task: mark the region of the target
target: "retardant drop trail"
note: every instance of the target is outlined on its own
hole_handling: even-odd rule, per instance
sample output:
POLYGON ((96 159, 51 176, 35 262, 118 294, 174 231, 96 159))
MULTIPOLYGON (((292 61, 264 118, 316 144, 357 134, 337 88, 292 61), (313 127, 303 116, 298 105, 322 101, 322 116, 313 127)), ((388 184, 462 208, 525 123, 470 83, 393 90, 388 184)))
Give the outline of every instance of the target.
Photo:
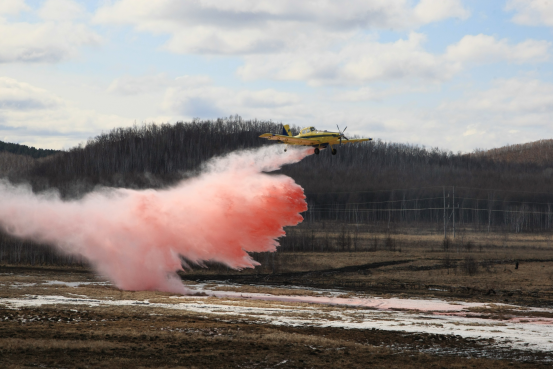
POLYGON ((5 182, 0 184, 0 225, 10 235, 52 245, 69 254, 81 255, 90 261, 98 271, 108 277, 120 288, 130 290, 158 290, 182 293, 186 291, 175 272, 182 269, 180 255, 193 262, 216 261, 237 269, 255 267, 256 263, 246 252, 275 251, 278 244, 276 238, 285 235, 283 227, 296 225, 303 220, 300 213, 308 210, 303 189, 290 178, 283 175, 269 175, 263 172, 274 171, 286 164, 294 163, 313 153, 313 148, 293 149, 283 152, 281 147, 269 146, 257 150, 237 152, 209 161, 198 176, 181 182, 174 187, 164 190, 137 190, 105 188, 89 194, 79 201, 62 201, 57 193, 35 194, 26 186, 16 187, 5 182))

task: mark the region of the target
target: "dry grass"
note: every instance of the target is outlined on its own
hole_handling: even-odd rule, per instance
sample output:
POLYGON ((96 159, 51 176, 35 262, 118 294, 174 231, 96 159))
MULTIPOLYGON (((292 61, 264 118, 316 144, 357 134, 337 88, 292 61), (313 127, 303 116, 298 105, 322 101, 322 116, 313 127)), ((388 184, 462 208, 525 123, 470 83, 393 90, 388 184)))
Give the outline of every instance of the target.
POLYGON ((498 316, 509 317, 514 317, 521 316, 525 317, 542 318, 546 318, 553 319, 553 313, 545 311, 528 311, 528 309, 512 306, 503 306, 491 304, 487 307, 474 307, 466 309, 472 313, 476 313, 483 314, 494 317, 498 316))
POLYGON ((487 268, 480 265, 488 260, 497 261, 521 259, 529 256, 523 253, 511 254, 507 257, 501 254, 489 253, 475 254, 474 258, 478 264, 477 274, 473 275, 466 274, 461 267, 464 258, 464 254, 454 254, 449 257, 458 265, 454 268, 444 268, 432 270, 409 270, 410 267, 417 267, 432 266, 440 263, 447 256, 441 252, 430 256, 419 255, 418 260, 401 267, 392 266, 380 268, 371 272, 368 276, 354 275, 342 276, 346 279, 362 280, 375 284, 405 283, 412 285, 441 286, 455 288, 460 286, 474 288, 481 290, 511 290, 552 292, 553 268, 553 262, 539 262, 527 263, 521 262, 517 271, 513 262, 502 264, 493 264, 487 268))
POLYGON ((302 289, 275 288, 271 287, 257 286, 248 285, 236 286, 215 286, 211 287, 207 284, 204 288, 216 291, 236 292, 243 293, 253 293, 270 294, 276 296, 286 295, 287 296, 325 296, 319 292, 302 289))
MULTIPOLYGON (((402 233, 391 234, 395 247, 394 251, 385 250, 385 240, 389 235, 382 233, 363 233, 359 235, 361 244, 360 249, 366 249, 375 237, 378 241, 377 251, 341 252, 287 252, 274 254, 267 261, 262 255, 259 259, 262 265, 254 269, 246 269, 240 272, 224 267, 213 266, 209 268, 195 268, 184 273, 198 275, 255 274, 288 273, 311 271, 318 271, 356 265, 402 259, 429 260, 435 260, 443 258, 443 233, 420 231, 416 229, 404 229, 402 233)), ((522 259, 553 259, 553 236, 546 234, 525 234, 489 233, 459 231, 455 239, 451 238, 448 253, 452 255, 473 255, 479 259, 492 259, 511 260, 522 259)), ((330 233, 331 238, 338 235, 330 233)))
MULTIPOLYGON (((360 344, 339 338, 338 340, 331 337, 328 338, 323 336, 316 336, 305 334, 290 333, 283 331, 275 331, 262 335, 257 334, 257 335, 244 332, 238 332, 235 338, 249 342, 261 339, 267 341, 278 344, 284 344, 290 342, 306 345, 323 347, 323 346, 339 348, 343 348, 348 347, 353 349, 360 344)), ((376 351, 378 350, 376 348, 370 347, 376 351)))
POLYGON ((123 347, 125 346, 115 342, 97 341, 67 340, 48 339, 50 340, 32 339, 4 338, 0 338, 0 346, 5 350, 12 350, 16 349, 23 350, 27 349, 50 350, 86 349, 92 351, 98 351, 108 349, 114 349, 123 347))
MULTIPOLYGON (((469 299, 481 298, 503 302, 521 297, 528 299, 537 298, 553 301, 553 248, 550 235, 526 234, 476 233, 460 232, 455 240, 452 239, 447 253, 442 248, 443 235, 424 231, 408 230, 404 233, 391 235, 395 238, 397 251, 353 252, 312 252, 278 253, 272 256, 279 269, 274 275, 269 266, 265 264, 253 270, 236 271, 225 268, 196 269, 183 274, 184 279, 188 276, 219 277, 226 275, 241 276, 266 273, 262 278, 255 279, 255 283, 281 283, 328 288, 341 288, 387 295, 405 297, 419 296, 424 293, 435 296, 460 298, 460 294, 465 293, 469 299), (400 264, 361 269, 346 272, 316 273, 344 267, 378 263, 383 262, 400 262, 400 264), (471 275, 462 267, 467 257, 472 258, 476 264, 475 273, 471 275), (277 279, 273 278, 284 273, 309 273, 277 279), (519 268, 515 270, 515 261, 520 261, 519 268), (466 244, 470 241, 473 246, 467 250, 466 244)), ((99 299, 138 300, 172 304, 178 302, 170 298, 171 294, 147 291, 121 291, 110 285, 82 285, 77 289, 62 285, 49 285, 44 282, 54 280, 72 282, 101 282, 105 281, 94 274, 68 268, 69 273, 53 273, 57 269, 40 267, 35 273, 31 267, 25 274, 0 273, 0 297, 16 297, 35 293, 75 297, 76 293, 99 299)), ((245 284, 238 286, 205 285, 207 289, 248 293, 270 293, 274 295, 298 295, 311 296, 319 294, 305 289, 275 288, 245 284)), ((362 238, 378 237, 383 238, 385 234, 361 234, 362 238)), ((184 281, 191 286, 195 282, 184 281)))
MULTIPOLYGON (((36 367, 118 367, 125 368, 148 367, 205 367, 216 368, 239 367, 275 367, 282 368, 315 367, 390 368, 450 367, 454 368, 473 367, 500 368, 525 366, 521 363, 508 360, 495 360, 419 353, 418 349, 423 347, 435 350, 470 350, 479 347, 477 343, 447 335, 410 334, 373 330, 349 330, 330 328, 279 327, 261 324, 251 324, 242 321, 224 322, 199 316, 190 312, 166 311, 159 315, 122 307, 115 309, 94 307, 79 312, 69 311, 80 316, 80 321, 69 324, 56 321, 69 313, 63 306, 23 309, 15 314, 34 317, 37 313, 55 323, 36 321, 23 324, 13 319, 5 321, 0 326, 0 356, 3 368, 36 367)), ((3 310, 2 315, 13 314, 13 310, 3 310)))

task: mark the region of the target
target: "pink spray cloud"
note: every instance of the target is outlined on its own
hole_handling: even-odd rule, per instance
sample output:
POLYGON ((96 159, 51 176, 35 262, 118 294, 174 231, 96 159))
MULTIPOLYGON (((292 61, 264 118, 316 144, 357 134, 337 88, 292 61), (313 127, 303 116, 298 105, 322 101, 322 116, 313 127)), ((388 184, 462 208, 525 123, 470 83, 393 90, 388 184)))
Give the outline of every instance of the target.
POLYGON ((269 146, 254 150, 237 152, 209 161, 197 176, 183 181, 170 188, 162 190, 138 190, 107 188, 97 190, 76 201, 62 201, 57 193, 33 194, 29 187, 0 182, 0 227, 13 236, 53 245, 63 252, 84 257, 101 273, 114 282, 119 288, 129 290, 158 290, 182 293, 187 293, 175 272, 182 269, 181 255, 191 262, 216 261, 235 269, 252 268, 258 265, 246 252, 275 251, 278 245, 277 238, 286 234, 282 227, 298 225, 303 219, 299 213, 308 210, 303 189, 287 176, 265 174, 288 164, 297 162, 314 152, 311 148, 293 148, 283 153, 281 147, 269 146))

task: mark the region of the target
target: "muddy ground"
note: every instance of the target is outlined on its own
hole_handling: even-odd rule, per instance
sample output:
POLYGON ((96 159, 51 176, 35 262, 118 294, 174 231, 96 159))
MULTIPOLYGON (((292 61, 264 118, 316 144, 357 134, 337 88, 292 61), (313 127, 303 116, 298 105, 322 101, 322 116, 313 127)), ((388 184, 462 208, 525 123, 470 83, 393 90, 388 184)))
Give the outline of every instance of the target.
POLYGON ((156 292, 122 292, 109 285, 84 285, 78 288, 45 283, 51 281, 94 283, 99 277, 86 269, 76 268, 20 267, 0 267, 0 350, 0 367, 12 368, 35 367, 58 368, 114 367, 129 368, 143 367, 192 368, 310 368, 314 367, 389 368, 509 368, 551 367, 547 353, 508 349, 497 346, 493 339, 467 339, 451 333, 437 334, 397 332, 373 329, 351 329, 305 326, 278 326, 230 315, 213 315, 183 310, 177 311, 136 305, 111 307, 62 304, 13 308, 7 304, 2 304, 2 299, 46 295, 105 297, 111 301, 129 299, 169 300, 168 294, 156 292))
MULTIPOLYGON (((471 277, 469 283, 463 283, 467 276, 461 275, 457 279, 444 277, 441 281, 429 280, 408 276, 401 278, 401 272, 410 272, 414 274, 427 274, 434 272, 439 278, 440 272, 445 273, 448 269, 439 263, 429 263, 425 265, 413 265, 415 260, 407 259, 393 261, 377 262, 338 268, 333 268, 316 271, 257 274, 197 274, 190 272, 181 274, 182 280, 197 281, 221 280, 237 283, 297 287, 326 288, 338 288, 347 291, 360 291, 372 294, 376 296, 387 296, 451 298, 469 301, 476 301, 502 303, 512 303, 520 305, 536 307, 553 307, 553 282, 539 288, 524 288, 521 282, 497 284, 491 283, 497 276, 491 273, 483 272, 471 277)), ((523 260, 525 267, 536 264, 547 264, 553 270, 553 260, 523 260)), ((510 269, 514 269, 513 265, 509 265, 510 269)))
MULTIPOLYGON (((461 357, 457 355, 431 355, 418 352, 420 348, 438 348, 442 351, 485 352, 489 342, 468 340, 449 335, 408 334, 374 330, 367 331, 326 328, 281 327, 216 320, 178 314, 151 315, 132 312, 108 313, 99 308, 88 308, 81 310, 65 307, 16 310, 0 309, 3 321, 0 325, 0 364, 6 368, 33 367, 67 368, 108 367, 133 368, 141 367, 226 368, 231 367, 254 368, 367 367, 378 368, 509 368, 550 367, 549 364, 508 359, 499 360, 461 357)), ((502 354, 489 349, 487 354, 492 356, 502 354)))

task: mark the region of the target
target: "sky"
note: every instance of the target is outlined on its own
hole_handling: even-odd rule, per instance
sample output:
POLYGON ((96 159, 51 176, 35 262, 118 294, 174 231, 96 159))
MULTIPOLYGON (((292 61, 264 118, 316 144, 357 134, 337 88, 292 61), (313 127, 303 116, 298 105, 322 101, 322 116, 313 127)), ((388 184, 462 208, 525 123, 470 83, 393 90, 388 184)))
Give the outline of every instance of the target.
POLYGON ((553 0, 155 0, 0 0, 0 141, 20 143, 42 148, 69 149, 113 128, 154 123, 167 123, 234 116, 332 130, 338 125, 352 135, 463 152, 552 138, 553 88, 552 44, 553 0))

